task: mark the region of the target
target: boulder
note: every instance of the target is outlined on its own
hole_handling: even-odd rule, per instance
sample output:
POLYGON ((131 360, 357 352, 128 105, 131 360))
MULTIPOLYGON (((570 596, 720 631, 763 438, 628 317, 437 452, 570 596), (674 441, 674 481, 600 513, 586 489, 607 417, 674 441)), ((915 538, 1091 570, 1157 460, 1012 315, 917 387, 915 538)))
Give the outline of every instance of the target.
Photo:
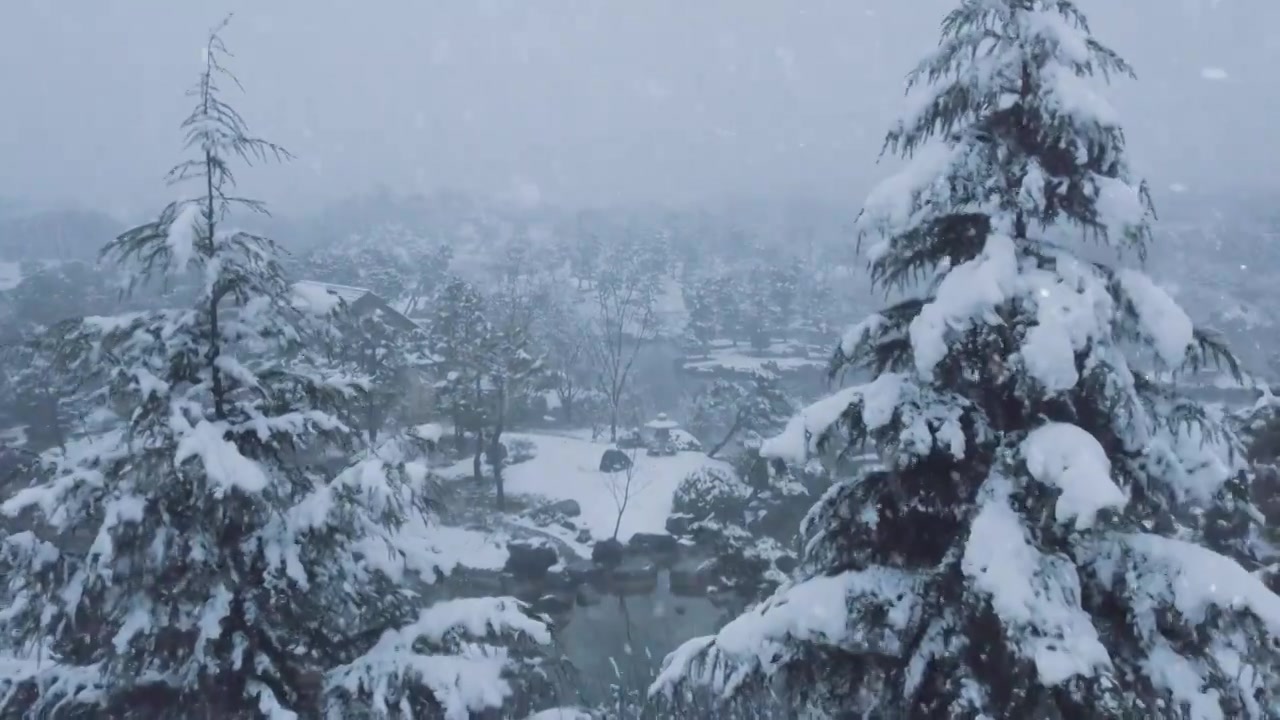
POLYGON ((548 545, 524 541, 517 541, 507 544, 509 556, 504 567, 505 571, 518 578, 529 579, 539 579, 545 576, 548 570, 560 560, 554 548, 548 545))
POLYGON ((463 596, 472 597, 501 596, 507 594, 508 589, 501 572, 494 570, 467 568, 460 565, 449 578, 450 584, 463 596))
POLYGON ((614 568, 622 562, 624 554, 624 548, 622 544, 615 539, 607 539, 597 542, 592 549, 592 561, 597 565, 608 568, 614 568))
POLYGON ((561 527, 572 532, 576 532, 578 528, 576 524, 570 520, 562 519, 556 524, 561 527))
POLYGON ((618 432, 618 437, 616 443, 619 449, 638 449, 643 448, 645 444, 643 437, 638 429, 629 429, 618 432))
POLYGON ((602 571, 600 567, 590 560, 582 559, 574 559, 568 563, 564 571, 567 584, 571 584, 575 587, 595 580, 599 577, 602 571))
POLYGON ((575 540, 579 543, 584 545, 591 542, 592 538, 590 530, 583 528, 578 530, 575 540))
POLYGON ((686 558, 678 562, 669 572, 670 590, 673 595, 683 597, 704 597, 712 584, 710 569, 707 559, 703 558, 686 558))
POLYGON ((542 595, 530 603, 530 609, 536 613, 552 615, 562 615, 571 611, 574 606, 576 594, 572 593, 548 593, 542 595))
POLYGON ((679 550, 679 543, 674 536, 666 534, 637 533, 630 538, 626 548, 631 554, 671 557, 677 554, 679 550))
POLYGON ((580 504, 575 500, 571 499, 567 499, 546 505, 543 509, 547 512, 558 514, 567 517, 577 517, 581 515, 581 509, 580 504))
POLYGON ((632 467, 632 460, 626 453, 619 449, 611 448, 604 451, 601 458, 599 466, 600 472, 611 473, 624 471, 632 467))
POLYGON ((628 557, 608 574, 606 583, 609 590, 614 593, 621 595, 647 594, 652 592, 656 589, 658 580, 658 569, 655 563, 647 559, 636 557, 628 557))
POLYGON ((775 558, 774 563, 776 569, 785 574, 789 575, 798 567, 799 563, 798 559, 794 556, 790 555, 783 555, 775 558))

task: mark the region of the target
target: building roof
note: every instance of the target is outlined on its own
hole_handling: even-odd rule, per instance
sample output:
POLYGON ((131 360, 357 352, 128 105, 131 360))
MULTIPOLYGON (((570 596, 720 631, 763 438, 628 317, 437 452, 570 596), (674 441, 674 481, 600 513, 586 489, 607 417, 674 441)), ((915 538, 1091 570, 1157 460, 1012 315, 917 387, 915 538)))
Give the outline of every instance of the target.
POLYGON ((297 308, 322 315, 330 312, 341 303, 345 303, 356 314, 380 313, 394 325, 406 330, 419 329, 419 325, 398 311, 374 292, 365 288, 308 280, 293 283, 294 304, 297 308))
POLYGON ((310 291, 320 291, 334 296, 350 304, 363 297, 373 293, 369 289, 337 284, 308 280, 304 280, 294 283, 295 291, 306 293, 310 291))

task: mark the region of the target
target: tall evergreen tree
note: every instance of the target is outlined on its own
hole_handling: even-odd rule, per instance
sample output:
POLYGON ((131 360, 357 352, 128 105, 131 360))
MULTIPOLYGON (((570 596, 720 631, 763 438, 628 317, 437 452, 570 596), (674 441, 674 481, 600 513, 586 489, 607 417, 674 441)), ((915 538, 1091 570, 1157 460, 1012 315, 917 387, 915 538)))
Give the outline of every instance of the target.
POLYGON ((874 381, 838 392, 801 413, 763 452, 792 461, 873 441, 888 468, 837 484, 803 522, 805 559, 796 581, 713 637, 693 641, 669 656, 659 690, 698 680, 730 695, 773 679, 793 693, 798 705, 813 704, 843 718, 1275 718, 1280 600, 1244 567, 1257 551, 1258 529, 1230 432, 1214 414, 1156 382, 1156 371, 1235 361, 1142 272, 1082 259, 1070 244, 1087 240, 1120 259, 1145 257, 1153 214, 1144 186, 1129 175, 1116 116, 1087 80, 1131 73, 1128 64, 1093 38, 1083 14, 1068 0, 962 0, 943 22, 941 46, 908 77, 919 108, 889 132, 886 148, 906 157, 907 167, 872 193, 858 222, 873 237, 871 272, 878 285, 915 294, 854 327, 841 344, 836 364, 870 371, 874 381))
POLYGON ((509 630, 546 642, 546 629, 512 601, 487 601, 484 607, 445 604, 423 611, 397 581, 403 567, 395 531, 427 502, 427 471, 408 442, 389 443, 330 468, 334 457, 349 458, 360 437, 352 404, 366 384, 350 373, 335 374, 313 348, 334 329, 329 318, 300 311, 271 239, 227 227, 235 210, 264 211, 262 203, 233 196, 232 161, 287 157, 281 148, 250 136, 241 118, 219 95, 224 49, 216 29, 208 40, 205 68, 193 93, 197 105, 183 126, 193 158, 176 166, 170 178, 199 185, 196 196, 167 205, 156 220, 125 232, 103 250, 108 259, 133 266, 140 281, 173 271, 194 272, 204 281, 192 306, 65 323, 58 329, 55 359, 68 371, 85 372, 104 413, 115 413, 117 425, 46 452, 32 484, 3 503, 6 514, 37 513, 40 529, 6 536, 0 636, 17 644, 0 685, 3 717, 240 718, 464 716, 498 703, 508 691, 505 654, 484 639, 509 630))
POLYGON ((484 363, 493 343, 493 329, 486 315, 485 298, 475 286, 459 278, 454 278, 442 286, 434 297, 425 324, 430 346, 439 359, 436 366, 438 401, 453 422, 456 448, 461 451, 463 435, 468 429, 477 433, 474 451, 476 480, 480 479, 482 447, 481 435, 483 430, 482 399, 488 388, 484 380, 484 363))

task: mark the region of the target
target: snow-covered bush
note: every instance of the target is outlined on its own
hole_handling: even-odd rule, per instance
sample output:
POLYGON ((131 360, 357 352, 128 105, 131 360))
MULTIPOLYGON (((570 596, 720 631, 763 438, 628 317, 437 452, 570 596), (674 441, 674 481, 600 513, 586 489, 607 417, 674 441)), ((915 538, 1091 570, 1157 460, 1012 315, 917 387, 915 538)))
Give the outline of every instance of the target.
POLYGON ((3 502, 5 515, 35 514, 37 528, 3 538, 4 586, 0 601, 0 632, 15 665, 0 693, 0 715, 30 717, 230 718, 403 717, 410 706, 437 707, 450 720, 503 704, 511 688, 499 680, 509 665, 506 651, 462 638, 503 635, 545 642, 547 630, 512 601, 469 602, 420 610, 420 601, 400 586, 406 563, 396 530, 430 508, 432 483, 409 438, 368 446, 357 425, 368 380, 321 352, 336 331, 331 308, 299 307, 272 240, 225 226, 231 211, 263 207, 233 195, 230 161, 287 154, 248 135, 240 117, 219 98, 222 46, 216 30, 209 39, 194 110, 183 126, 195 157, 172 170, 173 180, 193 179, 202 194, 170 203, 155 220, 126 232, 105 247, 104 257, 129 269, 140 282, 183 271, 202 279, 190 306, 65 323, 49 339, 52 363, 64 373, 85 372, 86 400, 115 423, 43 454, 28 486, 3 502))
POLYGON ((670 655, 653 691, 678 695, 697 686, 731 698, 773 685, 800 706, 812 704, 839 716, 880 718, 1131 717, 1205 720, 1276 717, 1280 600, 1250 571, 1258 567, 1258 523, 1235 440, 1220 418, 1155 380, 1160 369, 1236 365, 1221 343, 1193 326, 1181 308, 1140 270, 1081 260, 1068 245, 1083 236, 1120 261, 1143 258, 1154 237, 1147 189, 1127 171, 1123 134, 1109 105, 1089 84, 1090 77, 1129 74, 1129 65, 1093 38, 1083 16, 1069 0, 962 0, 943 22, 941 45, 909 78, 916 108, 890 131, 885 147, 906 156, 906 168, 872 192, 859 219, 877 284, 906 298, 850 329, 840 344, 835 369, 855 367, 876 379, 838 392, 800 412, 761 452, 799 463, 830 449, 872 441, 889 467, 833 486, 804 521, 805 560, 795 579, 714 636, 692 640, 670 655))
POLYGON ((678 452, 698 452, 702 451, 702 445, 690 432, 677 428, 670 431, 670 441, 674 449, 678 452))
POLYGON ((698 520, 711 518, 730 521, 741 521, 746 502, 751 495, 751 488, 733 473, 727 470, 712 466, 705 466, 694 471, 678 485, 673 497, 672 512, 680 514, 686 514, 698 520))

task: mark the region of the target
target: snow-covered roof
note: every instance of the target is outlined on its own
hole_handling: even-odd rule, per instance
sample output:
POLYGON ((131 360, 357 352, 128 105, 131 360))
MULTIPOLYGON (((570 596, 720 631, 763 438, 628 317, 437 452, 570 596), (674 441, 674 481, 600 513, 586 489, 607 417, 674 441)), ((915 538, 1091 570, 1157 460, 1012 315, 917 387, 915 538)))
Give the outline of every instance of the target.
POLYGON ((297 308, 321 315, 327 314, 335 309, 342 301, 349 305, 370 294, 368 289, 309 280, 295 282, 292 287, 294 298, 293 304, 297 308))
POLYGON ((351 303, 371 293, 369 289, 351 286, 308 280, 303 280, 294 284, 295 290, 301 289, 305 291, 311 289, 319 290, 336 296, 347 303, 351 303))
POLYGON ((659 413, 655 419, 648 422, 644 427, 656 430, 664 430, 674 429, 679 427, 678 423, 669 419, 665 413, 659 413))

